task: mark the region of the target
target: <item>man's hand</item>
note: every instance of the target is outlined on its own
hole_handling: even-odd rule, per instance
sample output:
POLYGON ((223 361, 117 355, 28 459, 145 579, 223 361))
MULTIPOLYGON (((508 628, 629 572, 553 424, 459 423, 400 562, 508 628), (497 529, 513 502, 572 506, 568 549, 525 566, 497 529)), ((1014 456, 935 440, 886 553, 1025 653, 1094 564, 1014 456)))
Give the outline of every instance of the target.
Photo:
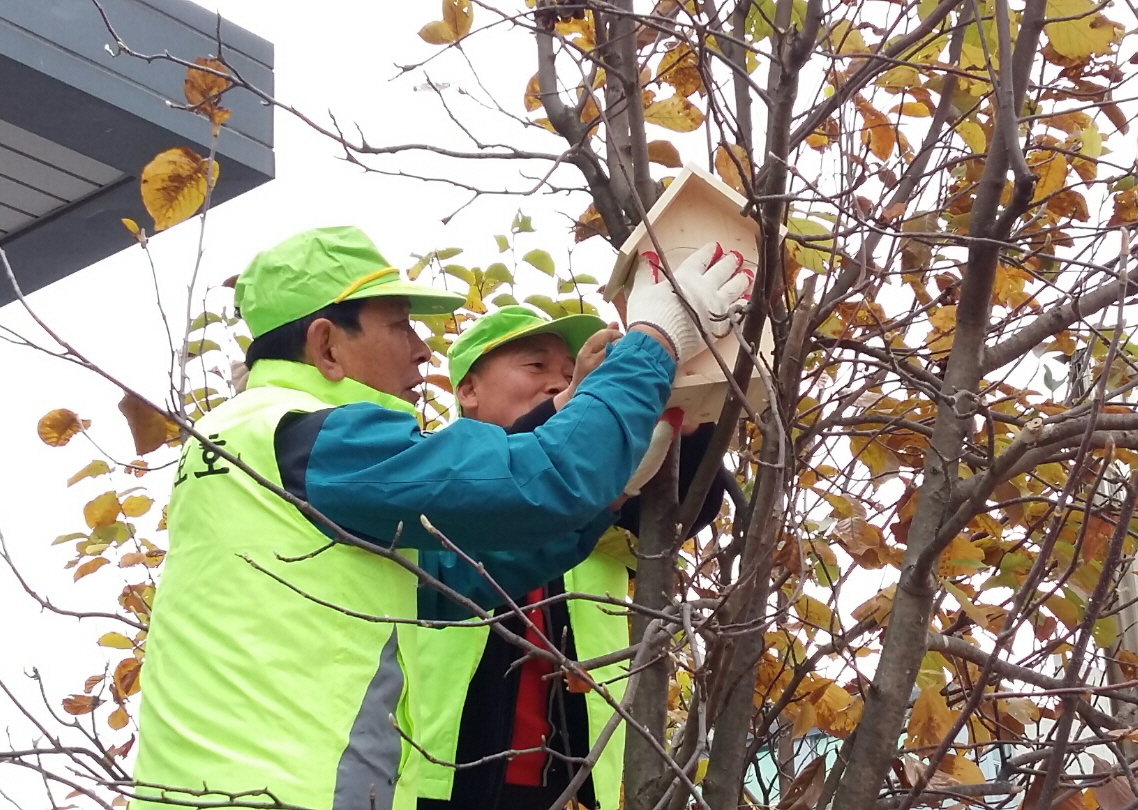
POLYGON ((622 337, 618 323, 612 322, 607 327, 590 336, 576 356, 572 381, 567 389, 554 396, 554 407, 559 410, 568 402, 575 392, 580 382, 600 365, 607 355, 607 346, 622 337))
MULTIPOLYGON (((733 251, 725 253, 719 243, 709 243, 688 257, 675 271, 674 275, 678 289, 691 305, 704 330, 712 336, 721 337, 729 333, 731 327, 728 314, 734 304, 748 293, 752 280, 743 267, 742 255, 733 251)), ((645 254, 628 300, 627 311, 630 331, 635 327, 651 327, 663 334, 671 342, 678 363, 682 364, 704 348, 704 342, 697 327, 668 280, 660 273, 655 254, 645 254)))

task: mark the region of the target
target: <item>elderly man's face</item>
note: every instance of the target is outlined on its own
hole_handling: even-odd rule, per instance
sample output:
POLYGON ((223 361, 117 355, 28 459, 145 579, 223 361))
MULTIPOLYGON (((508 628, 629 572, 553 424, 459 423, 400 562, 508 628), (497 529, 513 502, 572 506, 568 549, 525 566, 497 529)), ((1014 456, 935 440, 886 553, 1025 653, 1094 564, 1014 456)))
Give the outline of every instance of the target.
POLYGON ((336 326, 327 320, 317 321, 309 331, 308 359, 328 378, 334 380, 348 377, 381 392, 397 397, 413 404, 421 397, 417 389, 424 380, 419 368, 430 358, 430 349, 415 331, 409 319, 409 305, 405 298, 368 298, 360 312, 360 330, 354 333, 336 326))
POLYGON ((456 394, 464 416, 505 428, 542 402, 567 388, 572 381, 574 362, 567 345, 561 337, 553 334, 541 334, 512 341, 494 350, 479 360, 459 385, 456 394))

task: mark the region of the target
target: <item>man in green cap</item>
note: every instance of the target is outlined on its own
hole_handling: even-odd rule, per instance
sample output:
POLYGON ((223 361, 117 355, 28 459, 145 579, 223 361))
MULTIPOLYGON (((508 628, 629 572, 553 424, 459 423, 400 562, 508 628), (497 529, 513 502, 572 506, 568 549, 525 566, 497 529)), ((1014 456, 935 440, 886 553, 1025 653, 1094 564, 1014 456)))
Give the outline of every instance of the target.
MULTIPOLYGON (((566 690, 547 661, 525 656, 525 651, 484 627, 421 630, 421 722, 415 740, 437 762, 422 762, 419 810, 545 810, 563 793, 574 773, 569 761, 586 757, 613 712, 600 693, 566 690), (528 751, 507 760, 502 754, 509 751, 528 751), (459 770, 438 762, 463 764, 459 770)), ((507 306, 485 316, 458 337, 447 352, 450 380, 462 415, 518 433, 536 430, 567 404, 584 378, 601 364, 607 346, 620 336, 614 327, 591 315, 572 315, 554 319, 523 306, 507 306)), ((623 599, 629 589, 629 569, 636 566, 627 535, 639 531, 638 489, 657 471, 680 424, 661 420, 647 455, 627 484, 612 516, 616 524, 584 562, 526 595, 527 616, 540 635, 514 615, 503 622, 508 629, 540 648, 543 636, 572 658, 586 661, 629 646, 627 618, 609 604, 581 598, 549 602, 562 594, 576 593, 623 599)), ((624 726, 617 728, 575 798, 586 806, 601 810, 618 808, 622 778, 624 726)), ((680 490, 683 495, 706 452, 713 424, 685 432, 680 444, 680 490)), ((695 535, 715 519, 723 499, 723 483, 717 477, 691 533, 695 535)), ((619 701, 625 689, 621 663, 598 668, 591 673, 619 701)))
MULTIPOLYGON (((392 558, 348 544, 330 542, 331 531, 292 505, 299 500, 366 542, 420 565, 449 586, 489 606, 498 598, 484 579, 458 562, 419 521, 424 515, 459 548, 495 557, 494 575, 510 592, 524 592, 585 559, 623 485, 639 461, 668 394, 677 361, 691 356, 700 344, 697 328, 673 290, 655 289, 650 276, 628 302, 636 324, 560 412, 535 432, 516 436, 468 419, 437 434, 423 434, 413 407, 429 352, 408 316, 451 312, 463 297, 404 282, 359 229, 338 226, 305 232, 257 256, 236 282, 236 302, 251 331, 248 389, 203 417, 195 427, 210 443, 190 439, 183 449, 168 510, 170 542, 149 628, 139 722, 136 810, 165 803, 312 808, 316 810, 411 810, 418 790, 415 761, 401 735, 414 735, 417 673, 415 618, 466 616, 447 600, 420 598, 418 578, 392 558), (246 467, 289 495, 291 502, 255 481, 246 467)), ((735 263, 707 256, 676 269, 679 286, 706 330, 723 330, 720 317, 744 292, 735 263)))

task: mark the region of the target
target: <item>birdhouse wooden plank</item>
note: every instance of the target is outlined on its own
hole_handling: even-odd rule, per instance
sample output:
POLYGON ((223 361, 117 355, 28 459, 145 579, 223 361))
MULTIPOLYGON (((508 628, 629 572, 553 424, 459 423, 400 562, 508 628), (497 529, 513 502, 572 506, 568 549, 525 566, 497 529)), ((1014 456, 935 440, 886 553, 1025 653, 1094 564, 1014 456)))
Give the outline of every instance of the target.
MULTIPOLYGON (((692 253, 710 241, 718 241, 726 251, 736 250, 744 257, 745 266, 757 267, 760 229, 755 219, 741 215, 746 203, 745 197, 700 167, 689 164, 672 182, 648 213, 646 220, 637 227, 621 247, 613 272, 605 288, 605 298, 615 303, 623 318, 623 303, 634 282, 634 270, 644 252, 659 252, 673 270, 692 253), (658 250, 649 233, 649 225, 662 251, 658 250)), ((687 425, 717 420, 729 389, 725 374, 710 351, 705 350, 678 368, 669 407, 683 408, 687 425)), ((715 346, 729 369, 733 367, 741 345, 733 333, 715 341, 715 346)), ((757 413, 767 405, 767 393, 756 369, 747 390, 747 399, 757 413)), ((769 362, 773 354, 772 335, 767 327, 760 338, 759 354, 769 362)))

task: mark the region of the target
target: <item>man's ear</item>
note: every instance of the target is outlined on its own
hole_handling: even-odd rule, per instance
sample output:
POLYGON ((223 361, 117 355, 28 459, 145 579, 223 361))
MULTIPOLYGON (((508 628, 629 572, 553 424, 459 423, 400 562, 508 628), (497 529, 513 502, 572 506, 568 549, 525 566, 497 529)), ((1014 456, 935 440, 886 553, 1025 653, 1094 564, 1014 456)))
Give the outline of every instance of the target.
POLYGON ((306 333, 305 353, 304 360, 317 368, 328 381, 337 382, 343 379, 347 375, 339 360, 339 343, 343 333, 327 318, 318 318, 310 324, 306 333))
POLYGON ((478 405, 478 398, 473 374, 468 374, 458 385, 455 391, 455 395, 459 406, 463 415, 471 418, 476 412, 478 405))

